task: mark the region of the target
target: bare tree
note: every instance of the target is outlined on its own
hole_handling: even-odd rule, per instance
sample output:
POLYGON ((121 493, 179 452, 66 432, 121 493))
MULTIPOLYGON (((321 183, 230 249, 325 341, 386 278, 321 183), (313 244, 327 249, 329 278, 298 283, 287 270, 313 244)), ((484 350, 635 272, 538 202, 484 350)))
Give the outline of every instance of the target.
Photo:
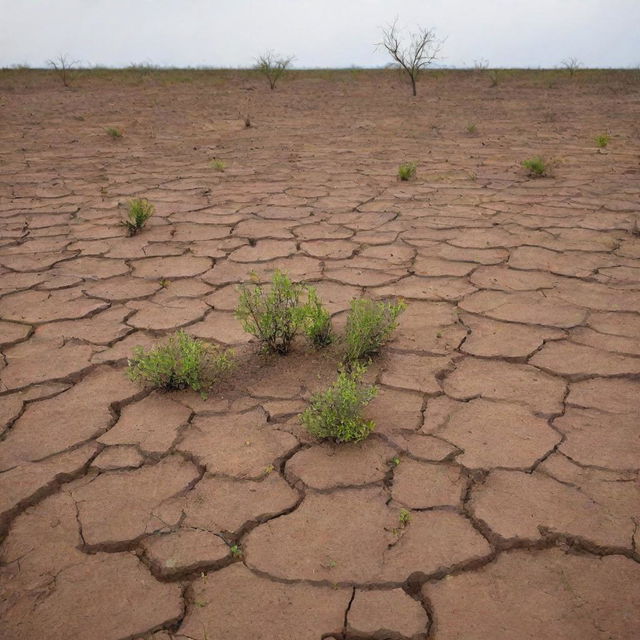
POLYGON ((577 70, 581 68, 581 64, 578 59, 574 57, 570 57, 562 61, 563 66, 569 73, 570 77, 573 77, 577 70))
POLYGON ((69 87, 71 82, 71 74, 72 70, 80 61, 70 60, 67 54, 60 54, 57 58, 49 60, 47 64, 56 72, 61 79, 65 87, 69 87))
POLYGON ((287 57, 283 57, 271 51, 269 51, 256 58, 256 63, 255 68, 260 72, 267 77, 271 90, 274 90, 278 81, 284 74, 294 60, 293 56, 287 57))
POLYGON ((443 42, 436 39, 435 30, 418 27, 416 31, 408 33, 408 40, 402 42, 402 36, 397 26, 397 19, 390 26, 382 29, 383 39, 378 45, 383 47, 400 67, 407 73, 411 81, 413 96, 417 96, 416 83, 419 72, 437 59, 443 42))

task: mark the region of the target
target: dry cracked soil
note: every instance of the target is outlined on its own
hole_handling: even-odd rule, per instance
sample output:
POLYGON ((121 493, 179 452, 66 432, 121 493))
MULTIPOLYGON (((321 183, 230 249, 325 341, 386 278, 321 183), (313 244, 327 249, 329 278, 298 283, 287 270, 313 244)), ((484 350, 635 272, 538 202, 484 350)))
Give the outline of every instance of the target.
POLYGON ((423 77, 417 100, 391 71, 296 73, 271 93, 260 78, 234 73, 86 74, 65 91, 51 75, 1 74, 0 227, 0 590, 0 636, 5 639, 378 640, 636 640, 640 635, 640 243, 639 84, 614 72, 568 76, 532 72, 508 75, 494 88, 483 74, 447 72, 423 77), (381 392, 366 410, 378 427, 368 441, 342 446, 316 442, 304 432, 297 417, 311 395, 336 374, 337 350, 315 353, 298 343, 289 357, 263 358, 233 316, 238 286, 253 271, 266 280, 277 267, 317 287, 340 328, 352 297, 402 297, 409 303, 394 339, 369 369, 381 392), (233 377, 208 395, 151 392, 126 379, 126 360, 136 345, 150 346, 181 326, 192 335, 235 347, 240 364, 233 377), (120 223, 128 199, 146 196, 157 211, 141 234, 127 238, 120 223), (539 153, 553 162, 553 176, 532 180, 519 162, 539 153), (399 183, 396 167, 407 160, 419 164, 415 180, 399 183), (593 138, 607 130, 612 140, 598 151, 593 138), (104 130, 120 128, 124 137, 113 141, 104 130), (224 172, 210 166, 213 157, 227 163, 224 172))

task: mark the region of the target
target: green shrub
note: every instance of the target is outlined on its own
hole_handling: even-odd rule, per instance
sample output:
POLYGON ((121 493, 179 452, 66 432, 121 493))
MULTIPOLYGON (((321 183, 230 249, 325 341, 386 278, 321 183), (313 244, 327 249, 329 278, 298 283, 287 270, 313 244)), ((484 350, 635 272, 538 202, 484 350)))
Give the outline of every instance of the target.
POLYGON ((128 375, 131 380, 140 382, 150 387, 166 390, 176 390, 189 388, 203 393, 233 367, 232 353, 213 344, 207 343, 187 335, 184 331, 180 330, 168 339, 167 343, 156 347, 147 352, 141 347, 135 347, 132 358, 128 362, 128 375))
POLYGON ((131 236, 135 235, 145 226, 147 221, 154 214, 154 206, 145 199, 133 199, 128 204, 128 210, 127 219, 121 223, 127 228, 128 235, 131 236))
POLYGON ((117 139, 122 137, 122 133, 119 129, 112 127, 107 127, 106 130, 107 134, 113 139, 117 139))
POLYGON ((403 181, 407 181, 411 179, 415 176, 417 167, 416 163, 409 162, 411 163, 404 163, 399 166, 398 173, 398 177, 403 181))
POLYGON ((362 384, 362 378, 367 369, 361 365, 356 365, 349 372, 341 371, 336 380, 327 390, 316 394, 311 399, 310 404, 300 417, 302 423, 313 436, 323 439, 331 439, 337 442, 359 441, 367 437, 376 425, 372 421, 364 419, 361 414, 362 410, 377 393, 377 388, 372 385, 362 384))
POLYGON ((266 351, 282 354, 286 354, 290 349, 293 339, 303 325, 306 313, 305 307, 300 303, 300 299, 305 289, 304 285, 293 283, 287 275, 277 270, 273 275, 270 288, 266 291, 259 283, 251 286, 239 285, 240 299, 235 313, 237 318, 241 320, 244 330, 257 337, 266 351))
POLYGON ((535 156, 522 162, 522 166, 527 169, 531 177, 543 177, 548 175, 549 170, 549 166, 543 158, 539 156, 535 156))
POLYGON ((213 159, 209 164, 210 167, 219 172, 224 172, 226 168, 226 164, 223 160, 219 159, 213 159))
POLYGON ((610 140, 610 136, 606 134, 602 134, 600 135, 599 135, 595 138, 596 144, 598 148, 606 148, 610 140))
POLYGON ((311 287, 308 290, 308 300, 305 306, 304 331, 311 344, 317 349, 325 347, 333 342, 333 336, 331 319, 331 315, 322 304, 315 289, 311 287))
POLYGON ((350 362, 357 361, 377 353, 388 340, 397 326, 397 318, 406 309, 406 305, 401 299, 395 303, 378 301, 364 298, 352 300, 351 307, 346 323, 345 336, 345 361, 350 362))

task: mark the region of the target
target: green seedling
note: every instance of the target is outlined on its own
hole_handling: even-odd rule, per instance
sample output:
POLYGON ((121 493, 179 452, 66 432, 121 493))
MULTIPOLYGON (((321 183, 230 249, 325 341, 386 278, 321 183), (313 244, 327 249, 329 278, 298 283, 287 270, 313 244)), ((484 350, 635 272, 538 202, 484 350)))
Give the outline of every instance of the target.
POLYGON ((121 222, 126 227, 128 235, 131 236, 136 235, 146 224, 149 218, 153 215, 155 208, 147 199, 133 199, 128 204, 128 208, 127 219, 121 222))

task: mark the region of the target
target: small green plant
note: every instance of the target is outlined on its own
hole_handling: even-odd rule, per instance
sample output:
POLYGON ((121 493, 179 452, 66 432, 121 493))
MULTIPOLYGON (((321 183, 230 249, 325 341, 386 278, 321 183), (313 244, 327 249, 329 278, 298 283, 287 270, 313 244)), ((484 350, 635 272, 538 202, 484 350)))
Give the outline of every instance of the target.
POLYGON ((128 375, 131 380, 140 382, 150 387, 165 390, 176 390, 188 388, 203 393, 228 372, 233 367, 233 357, 230 351, 192 337, 180 329, 164 343, 146 352, 143 347, 135 347, 132 358, 128 362, 128 375))
POLYGON ((409 510, 402 508, 399 513, 399 522, 400 528, 405 528, 410 523, 411 519, 411 514, 409 510))
POLYGON ((396 456, 391 459, 391 464, 393 467, 397 467, 400 463, 401 461, 400 457, 396 456))
POLYGON ((467 133, 471 134, 475 134, 477 131, 477 125, 474 123, 468 123, 466 127, 466 129, 467 133))
POLYGON ((382 346, 386 343, 397 326, 397 318, 406 308, 404 301, 400 300, 395 303, 390 302, 376 301, 366 298, 352 300, 351 307, 346 323, 345 336, 345 361, 348 363, 360 360, 378 353, 382 346))
POLYGON ((610 140, 610 136, 606 134, 600 134, 602 135, 598 135, 595 139, 596 145, 599 148, 606 148, 610 140))
POLYGON ((321 439, 330 439, 336 442, 356 442, 365 439, 375 427, 373 421, 364 419, 361 414, 362 410, 377 393, 377 388, 372 385, 367 385, 362 382, 362 378, 367 369, 362 365, 356 365, 349 371, 340 371, 336 380, 328 389, 312 396, 310 404, 300 416, 301 421, 310 433, 314 436, 321 439))
POLYGON ((219 159, 213 159, 209 164, 210 167, 219 172, 224 172, 227 166, 227 165, 223 160, 219 159))
POLYGON ((167 279, 163 278, 159 280, 159 284, 161 288, 168 288, 169 284, 170 286, 170 281, 167 279))
POLYGON ((251 286, 239 285, 240 300, 235 315, 242 322, 244 330, 257 337, 266 351, 285 355, 290 350, 291 344, 296 334, 303 325, 306 314, 306 308, 299 302, 305 288, 302 284, 293 283, 286 274, 276 270, 273 275, 270 288, 267 290, 257 283, 251 286))
POLYGON ((416 163, 410 162, 408 163, 404 163, 400 165, 398 171, 398 175, 399 179, 403 181, 407 181, 415 177, 417 167, 416 163))
POLYGON ((304 321, 304 331, 307 337, 314 347, 318 349, 325 347, 332 343, 334 337, 332 332, 331 315, 322 304, 315 289, 311 287, 308 290, 308 300, 305 306, 304 321))
POLYGON ((548 175, 549 169, 549 165, 543 158, 539 156, 535 156, 522 162, 522 166, 528 170, 529 176, 534 177, 543 177, 548 175))
POLYGON ((112 127, 107 127, 106 129, 106 133, 114 140, 122 137, 122 133, 118 128, 112 127))
POLYGON ((240 546, 236 544, 234 544, 230 546, 230 551, 231 555, 235 558, 240 558, 244 555, 240 546))
POLYGON ((129 236, 135 235, 145 226, 147 221, 154 213, 154 206, 145 199, 133 199, 128 204, 128 210, 127 219, 121 223, 126 227, 129 236))

